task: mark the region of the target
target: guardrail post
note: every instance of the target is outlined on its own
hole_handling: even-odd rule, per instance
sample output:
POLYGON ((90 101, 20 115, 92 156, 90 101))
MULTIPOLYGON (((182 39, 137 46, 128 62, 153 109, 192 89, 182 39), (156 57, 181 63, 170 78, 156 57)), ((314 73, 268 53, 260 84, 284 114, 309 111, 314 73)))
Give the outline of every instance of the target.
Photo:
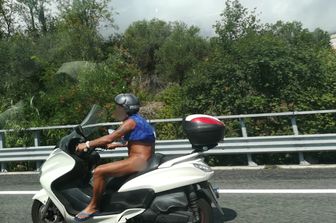
MULTIPOLYGON (((5 146, 5 137, 4 132, 0 132, 0 149, 3 149, 5 146)), ((2 164, 1 162, 1 172, 7 172, 7 164, 3 162, 2 164)))
MULTIPOLYGON (((291 118, 292 127, 294 135, 299 135, 299 133, 296 121, 295 115, 293 113, 293 116, 291 118)), ((299 161, 300 165, 308 165, 311 164, 304 159, 304 155, 303 152, 300 152, 298 153, 299 157, 299 161)))
MULTIPOLYGON (((241 129, 243 138, 247 138, 248 137, 246 127, 244 121, 244 119, 243 118, 239 118, 241 129)), ((247 155, 248 165, 251 166, 258 166, 257 163, 254 162, 252 158, 252 154, 248 153, 247 155)))
MULTIPOLYGON (((37 130, 35 131, 34 132, 34 146, 37 147, 40 145, 40 132, 41 131, 37 130)), ((36 171, 40 171, 41 165, 42 165, 42 161, 36 161, 36 171)))

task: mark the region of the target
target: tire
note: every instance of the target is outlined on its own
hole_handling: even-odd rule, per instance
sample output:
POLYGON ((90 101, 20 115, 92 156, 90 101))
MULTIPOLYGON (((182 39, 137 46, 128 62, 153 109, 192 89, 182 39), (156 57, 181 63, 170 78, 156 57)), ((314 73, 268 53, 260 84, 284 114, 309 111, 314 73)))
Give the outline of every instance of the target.
POLYGON ((31 211, 31 214, 33 223, 59 223, 64 222, 63 219, 63 218, 58 211, 54 211, 57 210, 56 207, 52 208, 49 208, 47 214, 47 218, 45 219, 41 219, 41 217, 43 210, 45 207, 45 205, 39 201, 34 199, 31 211))
POLYGON ((199 223, 213 223, 213 215, 212 208, 208 201, 202 198, 201 197, 198 201, 197 199, 197 203, 199 210, 199 215, 200 219, 199 223))

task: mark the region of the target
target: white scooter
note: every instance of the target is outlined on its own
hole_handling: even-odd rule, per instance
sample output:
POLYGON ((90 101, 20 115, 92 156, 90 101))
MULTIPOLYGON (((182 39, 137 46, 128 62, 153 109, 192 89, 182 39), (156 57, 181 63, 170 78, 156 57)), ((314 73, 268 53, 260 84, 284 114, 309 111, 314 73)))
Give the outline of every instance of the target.
MULTIPOLYGON (((100 213, 84 222, 133 223, 214 223, 212 205, 222 214, 222 210, 217 201, 218 195, 208 181, 214 174, 213 170, 203 162, 202 156, 203 152, 216 146, 219 141, 223 139, 224 133, 224 124, 214 117, 203 115, 191 115, 184 120, 183 125, 186 134, 193 146, 194 150, 191 154, 172 159, 160 154, 154 154, 150 160, 147 169, 142 172, 123 177, 112 178, 106 181, 106 188, 100 204, 100 213)), ((92 187, 90 183, 93 168, 99 163, 100 155, 92 149, 86 153, 78 154, 74 150, 78 143, 84 141, 87 134, 94 129, 98 129, 91 124, 98 123, 97 114, 100 113, 98 107, 93 107, 86 119, 68 135, 62 138, 41 168, 40 181, 42 188, 33 198, 32 213, 32 219, 34 223, 43 222, 75 222, 74 217, 89 204, 92 194, 92 187)))

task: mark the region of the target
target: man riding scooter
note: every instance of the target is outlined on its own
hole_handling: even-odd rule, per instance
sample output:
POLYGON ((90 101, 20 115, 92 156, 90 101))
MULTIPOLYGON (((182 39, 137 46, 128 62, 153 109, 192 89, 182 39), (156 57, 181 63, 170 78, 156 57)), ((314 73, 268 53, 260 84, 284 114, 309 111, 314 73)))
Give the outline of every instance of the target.
POLYGON ((134 95, 129 93, 120 94, 115 97, 116 108, 114 115, 117 120, 123 122, 117 130, 110 134, 78 145, 76 149, 77 153, 84 152, 91 148, 102 147, 109 149, 126 146, 128 147, 128 158, 123 160, 101 165, 94 169, 93 176, 93 196, 90 202, 86 208, 76 215, 75 220, 79 222, 85 221, 98 214, 100 201, 105 185, 105 179, 108 177, 118 177, 131 174, 136 172, 143 171, 147 166, 147 161, 151 158, 154 153, 155 136, 154 131, 150 124, 141 116, 138 113, 140 106, 138 98, 134 95), (125 140, 127 144, 115 143, 112 142, 122 139, 121 138, 125 140))

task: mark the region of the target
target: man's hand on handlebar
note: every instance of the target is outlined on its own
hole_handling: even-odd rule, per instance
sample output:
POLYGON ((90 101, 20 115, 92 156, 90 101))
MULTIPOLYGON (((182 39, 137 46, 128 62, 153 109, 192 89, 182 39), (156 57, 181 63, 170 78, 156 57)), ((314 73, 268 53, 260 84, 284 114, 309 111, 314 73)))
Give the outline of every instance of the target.
POLYGON ((86 143, 81 143, 79 144, 78 144, 76 148, 76 152, 87 152, 88 150, 86 143))

